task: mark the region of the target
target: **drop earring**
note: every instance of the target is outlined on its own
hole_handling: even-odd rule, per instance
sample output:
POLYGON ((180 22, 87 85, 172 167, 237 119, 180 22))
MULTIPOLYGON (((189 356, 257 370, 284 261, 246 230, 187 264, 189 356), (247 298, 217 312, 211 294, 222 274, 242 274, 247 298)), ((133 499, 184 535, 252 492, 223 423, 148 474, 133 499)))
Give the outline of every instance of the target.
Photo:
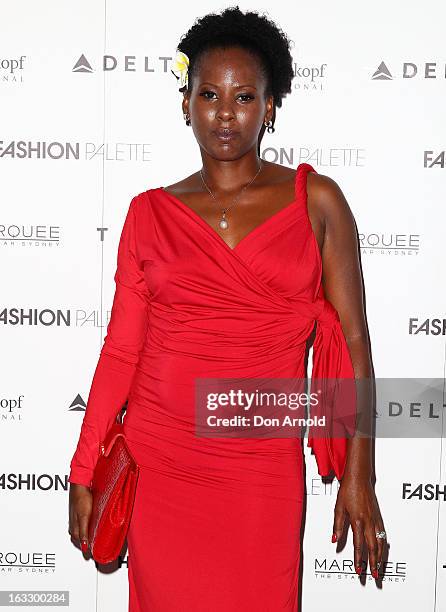
POLYGON ((273 123, 270 119, 270 121, 264 121, 264 124, 267 128, 268 133, 272 133, 276 130, 275 129, 273 125, 273 123))
POLYGON ((190 118, 189 114, 187 113, 183 113, 183 117, 185 120, 187 126, 189 126, 191 125, 190 118))

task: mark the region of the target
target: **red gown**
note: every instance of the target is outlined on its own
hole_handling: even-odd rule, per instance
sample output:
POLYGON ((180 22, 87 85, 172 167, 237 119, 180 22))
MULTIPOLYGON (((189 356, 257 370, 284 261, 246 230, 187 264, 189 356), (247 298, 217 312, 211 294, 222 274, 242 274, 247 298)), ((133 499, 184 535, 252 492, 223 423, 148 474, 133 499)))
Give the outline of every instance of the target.
MULTIPOLYGON (((307 211, 306 179, 313 166, 302 162, 296 172, 294 200, 251 231, 233 250, 193 209, 158 186, 132 198, 119 243, 115 293, 110 322, 93 379, 77 448, 71 463, 70 482, 90 485, 100 441, 128 397, 124 426, 129 446, 142 467, 128 537, 129 611, 134 612, 297 612, 302 510, 304 497, 303 451, 301 438, 206 438, 194 436, 194 378, 205 378, 305 378, 306 341, 317 321, 313 353, 313 377, 354 377, 351 359, 336 309, 322 296, 322 261, 307 211)), ((333 469, 340 478, 346 464, 346 439, 309 438, 321 475, 327 475, 333 469)))

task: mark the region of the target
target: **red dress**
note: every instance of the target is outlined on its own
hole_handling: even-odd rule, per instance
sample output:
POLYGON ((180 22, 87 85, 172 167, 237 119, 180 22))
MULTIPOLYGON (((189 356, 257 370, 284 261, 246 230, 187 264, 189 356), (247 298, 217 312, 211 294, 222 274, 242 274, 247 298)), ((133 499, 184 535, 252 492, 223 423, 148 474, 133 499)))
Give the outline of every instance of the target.
MULTIPOLYGON (((306 341, 317 321, 313 358, 313 376, 353 377, 352 364, 337 312, 323 296, 321 255, 307 214, 306 179, 313 166, 302 162, 296 170, 295 200, 256 227, 233 249, 192 209, 159 186, 132 198, 119 244, 115 297, 106 336, 91 387, 78 445, 71 463, 70 482, 90 485, 99 443, 127 398, 128 404, 124 420, 125 434, 141 469, 128 539, 129 571, 129 610, 133 612, 297 612, 302 510, 304 497, 303 451, 301 438, 206 438, 194 436, 194 378, 231 378, 305 378, 306 341)), ((310 439, 321 475, 334 470, 339 478, 345 467, 346 440, 310 439)))

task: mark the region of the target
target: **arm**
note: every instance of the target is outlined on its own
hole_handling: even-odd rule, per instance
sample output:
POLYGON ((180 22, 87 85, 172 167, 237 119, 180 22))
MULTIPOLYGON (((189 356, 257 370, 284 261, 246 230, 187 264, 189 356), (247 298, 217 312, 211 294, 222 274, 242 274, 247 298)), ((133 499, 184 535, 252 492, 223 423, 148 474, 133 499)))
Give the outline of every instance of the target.
MULTIPOLYGON (((313 187, 309 191, 309 206, 317 218, 319 241, 321 250, 323 274, 322 281, 325 297, 331 302, 338 312, 342 328, 349 350, 356 379, 373 380, 373 370, 363 297, 364 293, 355 220, 348 204, 339 186, 333 179, 320 174, 311 177, 313 187)), ((363 438, 357 437, 349 438, 347 460, 345 473, 353 473, 364 478, 372 479, 372 447, 370 437, 363 438)), ((362 420, 357 429, 370 433, 371 429, 369 422, 373 413, 372 396, 366 395, 358 407, 358 415, 362 420)), ((359 389, 366 388, 364 383, 359 389)))
POLYGON ((338 312, 342 328, 349 350, 356 379, 365 379, 358 387, 358 429, 362 432, 368 432, 366 436, 355 435, 347 440, 347 461, 335 509, 334 532, 337 540, 341 538, 347 514, 352 527, 355 552, 355 567, 361 566, 361 550, 365 539, 369 550, 370 565, 373 570, 382 557, 382 539, 376 540, 375 531, 383 529, 382 519, 372 484, 373 475, 372 464, 372 431, 373 397, 372 388, 373 370, 363 298, 364 293, 355 220, 348 204, 338 184, 329 177, 318 174, 310 178, 308 206, 313 212, 321 249, 323 272, 322 280, 325 297, 331 302, 338 312))
POLYGON ((148 326, 149 292, 138 260, 136 240, 136 208, 138 204, 138 196, 131 201, 125 220, 120 239, 117 258, 117 268, 114 278, 116 285, 110 320, 107 328, 107 332, 93 378, 78 442, 76 450, 70 464, 69 482, 89 487, 98 456, 99 444, 112 424, 127 398, 146 335, 148 326))

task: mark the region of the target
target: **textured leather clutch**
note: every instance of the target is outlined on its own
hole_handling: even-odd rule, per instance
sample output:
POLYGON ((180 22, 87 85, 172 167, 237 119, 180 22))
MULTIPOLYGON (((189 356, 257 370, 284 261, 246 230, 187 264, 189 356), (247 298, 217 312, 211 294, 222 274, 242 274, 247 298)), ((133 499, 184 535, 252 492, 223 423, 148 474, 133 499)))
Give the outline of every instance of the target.
POLYGON ((109 430, 104 440, 100 445, 99 455, 92 479, 91 491, 93 498, 93 505, 89 523, 89 541, 91 553, 95 561, 103 564, 112 562, 119 556, 127 534, 133 507, 139 473, 139 467, 128 448, 123 431, 123 425, 118 414, 117 418, 109 430))

